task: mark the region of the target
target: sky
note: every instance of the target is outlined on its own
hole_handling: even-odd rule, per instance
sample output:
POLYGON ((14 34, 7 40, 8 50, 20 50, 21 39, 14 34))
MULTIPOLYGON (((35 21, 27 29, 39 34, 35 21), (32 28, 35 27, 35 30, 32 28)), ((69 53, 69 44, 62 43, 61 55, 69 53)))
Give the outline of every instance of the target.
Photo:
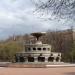
MULTIPOLYGON (((23 34, 35 32, 40 32, 50 30, 51 30, 66 29, 70 26, 68 25, 75 24, 75 22, 71 20, 67 22, 64 20, 60 20, 60 22, 59 22, 56 20, 50 20, 52 21, 45 19, 43 19, 39 18, 40 15, 36 13, 34 15, 35 8, 36 8, 32 1, 33 0, 0 0, 0 39, 5 39, 9 37, 9 36, 23 34)), ((44 17, 46 18, 47 16, 45 15, 44 17)))

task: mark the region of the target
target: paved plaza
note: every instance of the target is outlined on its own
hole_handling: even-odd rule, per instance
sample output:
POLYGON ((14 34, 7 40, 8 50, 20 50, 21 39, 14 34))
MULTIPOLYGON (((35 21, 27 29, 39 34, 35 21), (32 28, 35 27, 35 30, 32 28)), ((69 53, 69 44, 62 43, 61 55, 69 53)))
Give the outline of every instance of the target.
POLYGON ((5 67, 0 67, 0 75, 75 75, 75 67, 59 67, 57 68, 58 67, 54 68, 11 68, 7 67, 9 68, 5 67))

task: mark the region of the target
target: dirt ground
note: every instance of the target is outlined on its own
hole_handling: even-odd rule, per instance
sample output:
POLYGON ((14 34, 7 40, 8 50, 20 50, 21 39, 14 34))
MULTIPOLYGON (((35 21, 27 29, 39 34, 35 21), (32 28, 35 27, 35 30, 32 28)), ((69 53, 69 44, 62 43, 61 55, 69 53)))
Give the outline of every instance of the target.
POLYGON ((4 67, 0 67, 0 75, 75 75, 75 67, 68 67, 54 68, 10 68, 4 67))

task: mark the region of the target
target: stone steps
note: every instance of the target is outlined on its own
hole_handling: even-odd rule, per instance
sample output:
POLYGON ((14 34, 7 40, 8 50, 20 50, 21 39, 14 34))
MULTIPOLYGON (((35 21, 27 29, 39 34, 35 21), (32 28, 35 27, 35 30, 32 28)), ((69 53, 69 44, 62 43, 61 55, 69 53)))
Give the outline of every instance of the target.
POLYGON ((52 68, 65 67, 75 67, 75 64, 65 63, 51 63, 47 64, 46 62, 46 64, 42 63, 43 64, 39 63, 34 63, 36 64, 32 63, 27 63, 29 64, 25 63, 0 63, 0 67, 5 67, 18 68, 52 68))

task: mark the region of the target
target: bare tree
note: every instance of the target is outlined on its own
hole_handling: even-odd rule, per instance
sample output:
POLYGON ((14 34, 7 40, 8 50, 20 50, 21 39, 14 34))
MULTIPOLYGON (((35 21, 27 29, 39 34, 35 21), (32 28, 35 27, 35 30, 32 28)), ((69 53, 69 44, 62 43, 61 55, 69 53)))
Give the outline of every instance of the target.
POLYGON ((59 19, 57 18, 64 19, 70 19, 75 20, 75 15, 74 17, 75 13, 75 0, 33 0, 34 3, 36 7, 36 12, 41 13, 42 17, 43 15, 47 15, 44 17, 46 17, 49 19, 59 19), (48 16, 49 17, 47 17, 47 16, 48 16))

